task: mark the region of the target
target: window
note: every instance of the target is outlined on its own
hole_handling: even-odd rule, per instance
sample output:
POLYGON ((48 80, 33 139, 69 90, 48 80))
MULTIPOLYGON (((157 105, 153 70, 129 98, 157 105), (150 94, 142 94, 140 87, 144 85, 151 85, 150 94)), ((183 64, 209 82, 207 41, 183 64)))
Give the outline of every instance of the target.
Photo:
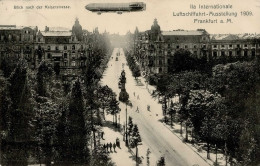
POLYGON ((197 45, 194 45, 195 50, 197 47, 197 45))
POLYGON ((229 48, 232 48, 234 46, 231 44, 230 43, 229 48))
POLYGON ((225 51, 221 51, 221 56, 225 56, 225 51))
POLYGON ((244 47, 247 48, 247 44, 245 44, 244 47))
POLYGON ((72 50, 75 50, 75 45, 72 45, 72 50))
POLYGON ((75 61, 72 61, 71 66, 76 66, 76 65, 75 61))
POLYGON ((232 53, 234 52, 230 51, 229 52, 229 56, 232 56, 232 53))
POLYGON ((64 53, 64 58, 67 58, 67 53, 64 53))
POLYGON ((67 46, 65 44, 64 46, 64 50, 67 50, 67 46))
POLYGON ((49 52, 47 55, 48 60, 49 59, 51 59, 51 54, 49 52))
POLYGON ((162 60, 159 60, 159 65, 162 65, 162 60))
POLYGON ((185 44, 185 48, 188 48, 187 44, 186 46, 185 44))
POLYGON ((254 56, 255 58, 255 50, 252 50, 251 54, 253 58, 254 56))
POLYGON ((40 42, 40 38, 38 38, 38 42, 40 42))
POLYGON ((246 49, 244 52, 244 56, 248 56, 248 51, 246 49))
POLYGON ((212 46, 215 48, 217 48, 217 45, 212 46))
POLYGON ((241 55, 241 51, 237 51, 237 55, 240 56, 241 55))
POLYGON ((64 65, 65 66, 67 66, 67 62, 65 60, 64 65))
POLYGON ((237 48, 240 48, 240 46, 241 45, 237 44, 237 48))
POLYGON ((55 50, 58 51, 59 49, 58 45, 57 47, 56 45, 55 50))
POLYGON ((72 52, 71 56, 72 54, 72 58, 75 58, 75 52, 72 52))
POLYGON ((226 45, 221 45, 222 48, 226 47, 224 46, 226 45))
POLYGON ((159 68, 159 73, 162 73, 162 68, 159 68))
POLYGON ((47 46, 47 50, 51 50, 51 47, 49 46, 47 46))
POLYGON ((215 50, 213 53, 213 57, 216 58, 217 56, 217 52, 215 50))

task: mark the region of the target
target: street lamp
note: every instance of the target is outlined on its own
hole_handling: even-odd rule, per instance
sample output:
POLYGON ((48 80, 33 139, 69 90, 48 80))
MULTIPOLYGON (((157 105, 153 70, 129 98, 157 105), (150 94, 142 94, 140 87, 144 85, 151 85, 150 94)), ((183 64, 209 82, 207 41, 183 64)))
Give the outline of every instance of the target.
POLYGON ((128 147, 128 137, 127 124, 127 102, 126 104, 126 128, 125 132, 126 136, 125 143, 126 147, 128 147))

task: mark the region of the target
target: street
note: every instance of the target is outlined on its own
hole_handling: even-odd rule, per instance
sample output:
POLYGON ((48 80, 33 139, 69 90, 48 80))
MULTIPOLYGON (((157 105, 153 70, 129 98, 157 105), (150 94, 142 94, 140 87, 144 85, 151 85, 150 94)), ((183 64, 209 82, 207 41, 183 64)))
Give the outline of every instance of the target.
MULTIPOLYGON (((136 81, 127 65, 126 59, 122 49, 115 48, 108 64, 108 67, 104 73, 104 76, 102 80, 102 85, 107 85, 119 96, 120 89, 118 87, 119 76, 120 76, 122 69, 124 69, 126 73, 126 90, 129 95, 129 99, 133 105, 132 110, 129 106, 127 109, 128 116, 132 116, 134 124, 137 124, 139 129, 142 140, 142 145, 139 146, 139 156, 144 156, 145 158, 147 148, 149 148, 151 152, 151 165, 154 165, 156 161, 160 159, 160 157, 164 156, 166 161, 166 165, 175 166, 190 166, 194 165, 205 166, 209 165, 198 155, 192 150, 175 135, 168 129, 158 120, 162 118, 162 109, 160 104, 153 98, 151 96, 147 90, 144 81, 143 86, 137 85, 136 81), (120 50, 120 56, 118 56, 118 61, 116 61, 116 53, 120 50), (147 111, 147 105, 151 106, 151 111, 147 111), (140 112, 136 111, 137 106, 140 112)), ((120 122, 122 126, 125 122, 126 112, 126 105, 120 102, 120 106, 121 110, 120 114, 121 120, 120 122)))

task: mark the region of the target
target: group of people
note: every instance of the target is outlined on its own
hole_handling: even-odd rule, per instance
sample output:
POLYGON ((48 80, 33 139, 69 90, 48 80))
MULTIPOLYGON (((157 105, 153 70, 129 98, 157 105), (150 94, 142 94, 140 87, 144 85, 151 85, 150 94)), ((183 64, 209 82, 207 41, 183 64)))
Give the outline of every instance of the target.
POLYGON ((119 138, 116 138, 116 143, 111 144, 113 143, 109 142, 111 143, 107 143, 103 144, 103 148, 105 152, 110 153, 108 152, 113 152, 112 149, 113 147, 115 153, 116 151, 116 147, 121 148, 120 145, 120 143, 119 138))

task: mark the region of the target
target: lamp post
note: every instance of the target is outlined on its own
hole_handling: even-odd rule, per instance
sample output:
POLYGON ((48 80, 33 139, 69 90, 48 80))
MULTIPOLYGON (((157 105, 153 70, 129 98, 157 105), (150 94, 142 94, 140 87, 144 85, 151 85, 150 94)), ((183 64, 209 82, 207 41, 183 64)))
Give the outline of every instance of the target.
POLYGON ((126 130, 125 131, 126 135, 125 144, 127 148, 128 146, 128 137, 127 124, 127 102, 126 104, 126 130))

